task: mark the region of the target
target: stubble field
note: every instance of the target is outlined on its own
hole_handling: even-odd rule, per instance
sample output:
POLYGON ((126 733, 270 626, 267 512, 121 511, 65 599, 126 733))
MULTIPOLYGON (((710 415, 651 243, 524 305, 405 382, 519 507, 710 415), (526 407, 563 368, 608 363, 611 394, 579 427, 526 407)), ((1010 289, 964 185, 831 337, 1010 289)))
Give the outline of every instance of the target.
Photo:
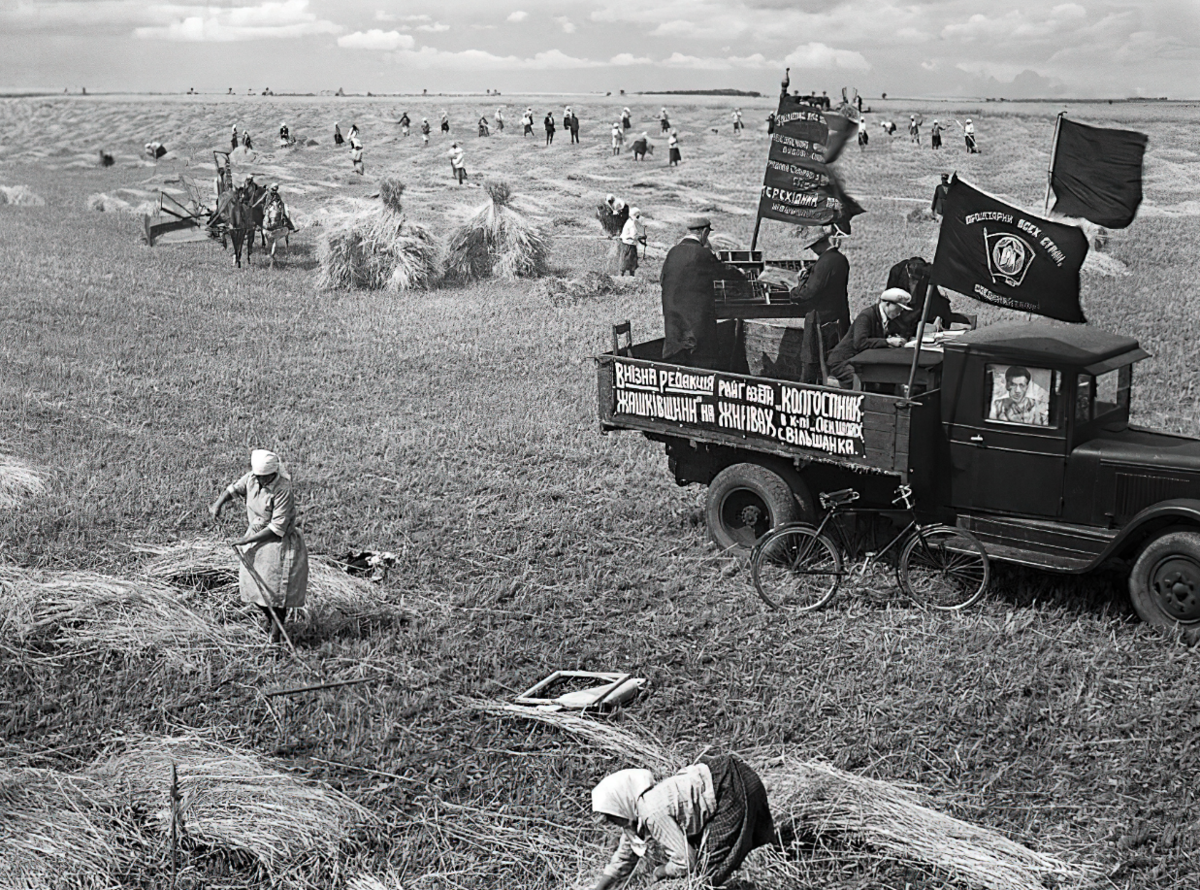
MULTIPOLYGON (((615 842, 587 818, 590 786, 626 762, 553 731, 463 710, 459 696, 506 698, 557 668, 620 670, 649 678, 648 694, 622 717, 687 759, 714 745, 760 761, 782 753, 918 789, 937 808, 1093 870, 1095 886, 1193 889, 1200 880, 1200 804, 1195 800, 1197 657, 1188 640, 1138 625, 1116 574, 1070 579, 1001 567, 987 600, 966 616, 932 616, 909 608, 885 578, 800 621, 765 612, 740 561, 707 545, 699 508, 703 492, 674 486, 659 447, 637 437, 597 435, 593 355, 606 348, 611 323, 631 318, 638 340, 661 334, 656 272, 686 213, 707 212, 720 232, 748 243, 766 152, 767 100, 740 100, 749 130, 733 136, 727 100, 666 101, 680 134, 683 164, 668 169, 655 97, 504 97, 507 135, 477 139, 474 122, 498 103, 490 98, 368 99, 37 98, 0 100, 0 186, 26 186, 44 206, 0 205, 0 452, 40 476, 44 490, 0 508, 0 565, 23 570, 87 570, 135 578, 144 566, 135 546, 241 534, 240 519, 213 528, 204 509, 259 445, 279 451, 297 479, 310 551, 338 556, 355 547, 396 552, 400 560, 375 595, 395 610, 332 626, 312 625, 297 640, 302 665, 253 647, 181 651, 37 648, 0 621, 0 768, 78 769, 140 734, 190 734, 263 755, 294 776, 329 783, 373 814, 299 880, 326 887, 369 874, 413 888, 583 886, 615 842), (613 251, 593 215, 607 191, 648 212, 651 248, 637 282, 595 301, 555 306, 527 284, 490 283, 407 294, 315 290, 316 245, 329 214, 362 205, 385 173, 407 182, 406 212, 444 237, 455 209, 482 202, 481 180, 498 177, 541 206, 559 275, 613 269, 613 251), (89 210, 89 195, 115 195, 135 208, 161 185, 182 194, 181 175, 211 192, 211 148, 224 148, 231 123, 252 131, 259 151, 236 168, 279 183, 301 226, 283 263, 237 270, 217 243, 143 246, 136 214, 89 210), (608 126, 626 102, 658 148, 644 165, 610 154, 608 126), (542 146, 541 115, 570 103, 583 120, 582 144, 542 146), (436 118, 445 107, 466 149, 469 185, 454 186, 436 118), (362 129, 368 175, 360 180, 330 138, 334 120, 362 129), (262 690, 327 677, 369 677, 365 684, 268 700, 262 690), (436 129, 429 148, 394 123, 404 109, 436 129), (273 132, 284 119, 307 147, 275 150, 273 132), (523 140, 516 125, 525 104, 535 108, 535 137, 523 140), (156 167, 138 156, 151 139, 172 150, 156 167), (95 166, 99 149, 115 154, 114 167, 95 166)), ((1200 327, 1200 157, 1189 143, 1196 107, 1157 103, 1070 106, 1075 120, 1133 127, 1151 135, 1143 211, 1085 267, 1083 306, 1092 324, 1135 336, 1153 356, 1135 371, 1135 421, 1200 436, 1194 340, 1200 327)), ((872 121, 925 114, 923 145, 873 129, 867 152, 852 147, 839 164, 848 189, 867 209, 847 244, 853 310, 872 300, 896 259, 934 253, 936 225, 919 217, 941 172, 951 171, 1026 206, 1041 206, 1055 105, 873 103, 872 121), (983 154, 966 156, 952 127, 940 155, 927 148, 930 120, 973 117, 983 154)), ((812 856, 791 887, 942 887, 947 876, 869 856, 851 843, 812 856)), ((194 886, 262 886, 269 879, 241 861, 215 862, 196 853, 188 862, 194 886)), ((162 886, 169 872, 162 848, 150 846, 119 879, 125 886, 162 886)), ((765 224, 768 254, 797 254, 787 230, 765 224)), ((995 320, 1003 310, 960 305, 995 320)))

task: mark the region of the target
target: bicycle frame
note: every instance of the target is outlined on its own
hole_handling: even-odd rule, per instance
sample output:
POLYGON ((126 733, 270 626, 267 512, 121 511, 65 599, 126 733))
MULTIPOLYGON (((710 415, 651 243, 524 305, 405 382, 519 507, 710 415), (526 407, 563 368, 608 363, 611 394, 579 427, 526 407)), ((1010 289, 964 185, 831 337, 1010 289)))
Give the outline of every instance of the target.
MULTIPOLYGON (((899 513, 907 513, 909 522, 879 550, 862 552, 863 561, 860 574, 865 574, 871 565, 915 532, 919 533, 922 526, 915 514, 915 509, 909 500, 905 507, 895 509, 872 507, 847 507, 836 502, 831 505, 815 530, 818 535, 826 535, 841 551, 848 561, 857 559, 860 554, 860 548, 852 546, 840 524, 833 521, 836 517, 865 516, 876 516, 899 513), (832 526, 832 532, 827 531, 832 526)), ((850 576, 855 572, 848 568, 844 574, 850 576)))

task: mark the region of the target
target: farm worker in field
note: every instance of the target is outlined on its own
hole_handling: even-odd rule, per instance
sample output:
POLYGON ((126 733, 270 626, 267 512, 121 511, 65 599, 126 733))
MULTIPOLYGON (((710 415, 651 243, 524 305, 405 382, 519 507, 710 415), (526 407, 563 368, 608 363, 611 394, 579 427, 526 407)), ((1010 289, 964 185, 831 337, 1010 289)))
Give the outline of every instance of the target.
POLYGON ((828 355, 850 329, 850 315, 848 301, 849 262, 833 241, 834 228, 824 225, 810 233, 806 245, 818 258, 805 277, 790 289, 789 296, 798 312, 806 317, 806 329, 801 345, 802 382, 820 383, 820 350, 828 355), (814 325, 808 324, 810 317, 814 325))
POLYGON ((766 120, 767 122, 767 132, 769 136, 774 133, 776 121, 776 112, 770 112, 766 120))
POLYGON ((441 114, 441 119, 440 128, 442 133, 448 134, 450 130, 448 111, 444 109, 441 114))
POLYGON ((673 128, 668 139, 669 153, 669 166, 677 166, 681 159, 681 155, 678 145, 678 134, 673 128))
POLYGON ((857 140, 861 150, 865 150, 869 143, 868 120, 864 117, 858 122, 857 135, 857 140))
POLYGON ((556 128, 552 112, 548 112, 544 118, 545 140, 545 144, 548 146, 552 144, 556 128))
POLYGON ((611 130, 611 147, 613 156, 620 156, 624 142, 624 133, 619 123, 614 121, 611 130))
POLYGON ((744 275, 719 261, 707 244, 712 225, 706 216, 694 216, 687 219, 687 235, 667 253, 661 272, 662 300, 664 327, 663 360, 672 363, 716 370, 719 363, 714 285, 717 280, 744 282, 744 275))
POLYGON ((360 138, 359 129, 355 123, 352 123, 347 135, 347 139, 352 146, 357 142, 360 142, 360 138))
POLYGON ((608 864, 593 885, 593 890, 605 890, 623 881, 632 871, 652 838, 668 857, 666 864, 654 868, 654 879, 703 877, 714 886, 724 885, 754 847, 779 844, 764 786, 755 772, 735 755, 708 755, 658 784, 648 769, 625 769, 607 776, 592 791, 592 809, 597 818, 622 830, 621 839, 608 864))
POLYGON ((621 125, 623 130, 627 130, 631 129, 631 112, 628 107, 624 107, 622 111, 621 120, 621 125))
POLYGON ((627 271, 630 276, 635 276, 638 265, 638 244, 645 245, 647 240, 645 228, 641 218, 640 208, 632 208, 620 234, 619 275, 624 276, 627 271))
POLYGON ((572 144, 579 143, 579 120, 569 105, 565 110, 563 120, 563 125, 570 133, 572 144))
POLYGON ((402 129, 402 135, 407 138, 410 134, 411 120, 406 110, 398 121, 402 129))
POLYGON ((915 143, 919 143, 919 124, 915 115, 910 115, 909 133, 911 142, 915 143))
POLYGON ((630 145, 634 160, 644 160, 646 154, 652 150, 652 146, 649 143, 647 132, 643 132, 638 138, 633 141, 630 145))
POLYGON ((248 130, 243 132, 242 139, 242 146, 247 150, 252 150, 253 147, 252 144, 251 136, 248 130))
POLYGON ((931 127, 931 146, 932 150, 939 150, 942 146, 942 128, 938 120, 934 120, 931 127))
POLYGON ((488 120, 486 116, 481 116, 478 123, 478 137, 485 137, 490 136, 490 128, 488 120))
POLYGON ((735 134, 740 132, 743 128, 742 116, 742 112, 740 108, 736 108, 732 113, 733 127, 735 134))
POLYGON ((420 130, 423 138, 423 145, 428 145, 431 131, 431 126, 427 118, 423 117, 420 130))
POLYGON ((363 148, 362 144, 356 137, 350 140, 350 158, 352 162, 353 171, 362 176, 365 171, 365 167, 363 159, 363 148))
POLYGON ((239 141, 237 128, 235 123, 231 130, 231 150, 235 150, 238 147, 239 141))
POLYGON ((521 120, 523 127, 523 137, 533 135, 533 126, 534 116, 531 108, 527 108, 523 114, 521 120))
POLYGON ((828 361, 830 374, 842 387, 849 388, 853 386, 853 374, 852 359, 862 351, 875 348, 894 348, 903 346, 906 340, 900 329, 900 315, 910 306, 911 296, 904 288, 894 287, 883 291, 877 304, 864 309, 856 318, 850 330, 829 354, 828 361))
POLYGON ((968 153, 978 153, 976 139, 975 128, 970 118, 967 118, 964 127, 964 132, 965 146, 968 153))
POLYGON ((286 122, 282 122, 279 131, 279 147, 288 147, 291 143, 290 131, 286 122))
POLYGON ((466 176, 466 172, 464 154, 462 149, 458 142, 453 142, 449 152, 449 156, 452 169, 452 174, 460 185, 464 183, 466 176))
POLYGON ((659 118, 660 122, 660 133, 668 133, 671 128, 667 110, 664 106, 660 112, 659 118))
POLYGON ((340 146, 344 144, 344 139, 339 126, 338 122, 335 122, 334 127, 334 135, 333 137, 335 146, 340 146))
POLYGON ((931 203, 931 212, 939 218, 942 216, 945 198, 949 191, 949 174, 942 173, 941 176, 941 182, 936 186, 931 203))
POLYGON ((263 613, 273 642, 281 642, 287 609, 304 607, 308 580, 308 557, 304 538, 298 524, 299 512, 290 475, 276 454, 263 448, 251 452, 251 470, 229 486, 208 509, 215 520, 227 502, 236 496, 246 500, 248 525, 246 532, 234 545, 241 548, 244 562, 239 571, 239 583, 242 601, 257 605, 263 613))
POLYGON ((504 122, 503 107, 498 107, 494 115, 497 131, 502 133, 504 129, 504 122))

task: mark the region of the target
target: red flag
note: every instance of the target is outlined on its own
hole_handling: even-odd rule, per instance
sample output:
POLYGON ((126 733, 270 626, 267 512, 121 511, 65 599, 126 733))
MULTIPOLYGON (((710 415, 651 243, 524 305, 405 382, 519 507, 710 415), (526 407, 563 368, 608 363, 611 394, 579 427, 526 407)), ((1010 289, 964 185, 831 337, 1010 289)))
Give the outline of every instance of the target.
POLYGON ((1148 140, 1146 135, 1135 131, 1099 128, 1073 122, 1060 116, 1050 184, 1056 195, 1055 212, 1065 216, 1082 217, 1107 228, 1124 228, 1131 223, 1142 200, 1142 175, 1144 154, 1148 140))

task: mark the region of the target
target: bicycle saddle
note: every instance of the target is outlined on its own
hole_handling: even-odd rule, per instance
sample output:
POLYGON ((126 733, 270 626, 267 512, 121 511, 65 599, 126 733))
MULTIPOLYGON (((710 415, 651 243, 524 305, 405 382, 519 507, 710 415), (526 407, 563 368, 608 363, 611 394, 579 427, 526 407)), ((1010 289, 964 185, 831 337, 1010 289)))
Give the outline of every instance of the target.
POLYGON ((820 494, 820 500, 823 506, 827 507, 847 505, 855 501, 859 498, 859 494, 855 489, 848 488, 841 490, 820 494))

